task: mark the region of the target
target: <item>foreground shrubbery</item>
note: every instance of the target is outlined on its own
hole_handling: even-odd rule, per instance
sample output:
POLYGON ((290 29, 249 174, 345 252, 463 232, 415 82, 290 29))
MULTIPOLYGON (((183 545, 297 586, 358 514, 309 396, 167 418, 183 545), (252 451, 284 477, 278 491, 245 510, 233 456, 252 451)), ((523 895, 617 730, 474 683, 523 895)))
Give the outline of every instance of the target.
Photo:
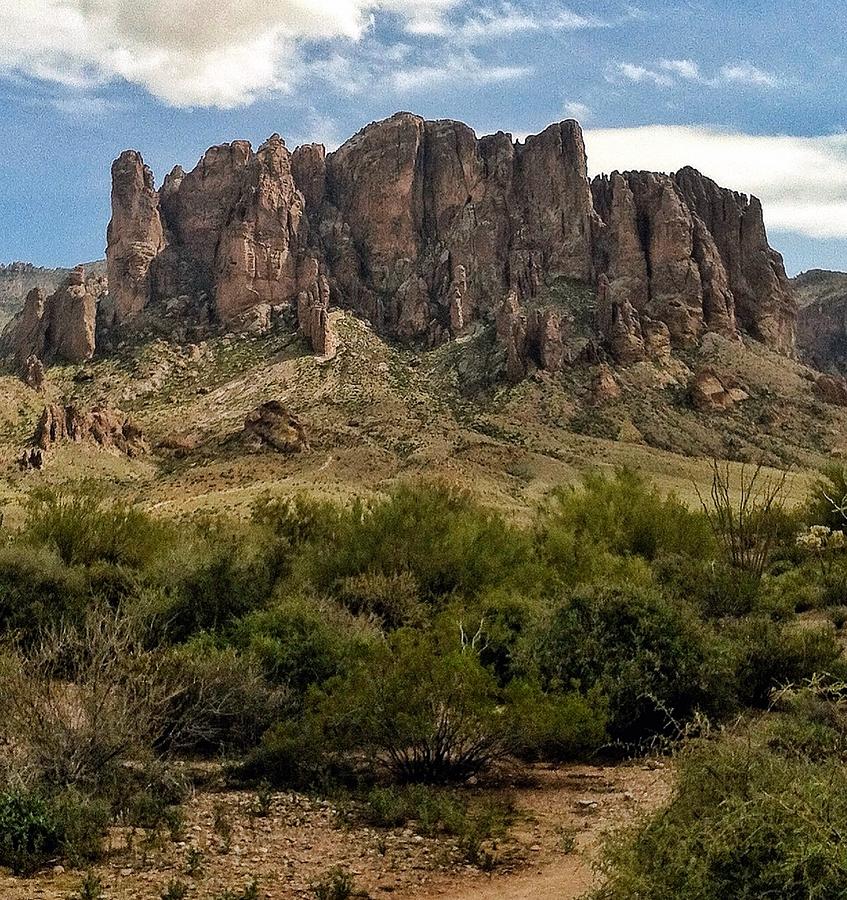
POLYGON ((774 722, 748 726, 718 741, 703 741, 685 750, 678 759, 678 783, 671 804, 633 831, 610 840, 604 865, 609 881, 596 895, 597 900, 658 900, 780 897, 786 900, 843 897, 847 876, 847 848, 841 838, 847 825, 847 770, 844 766, 845 714, 844 685, 826 689, 819 683, 781 699, 774 722))
POLYGON ((847 560, 834 545, 826 556, 796 540, 811 520, 740 484, 741 513, 732 508, 737 491, 716 468, 715 506, 706 515, 660 494, 635 473, 589 476, 581 486, 554 492, 528 527, 520 527, 450 485, 402 484, 381 500, 342 507, 301 498, 261 500, 250 522, 204 517, 173 523, 158 522, 137 507, 84 489, 34 494, 25 525, 0 541, 0 629, 6 640, 0 661, 0 738, 15 749, 0 776, 0 806, 9 822, 0 861, 25 870, 56 854, 89 858, 109 821, 165 822, 181 796, 168 764, 175 753, 230 754, 232 777, 306 789, 366 791, 388 819, 414 815, 416 784, 445 785, 488 775, 515 759, 559 761, 671 747, 697 723, 726 721, 750 708, 768 706, 773 689, 823 673, 835 678, 845 670, 834 625, 797 622, 797 611, 847 601, 847 560))

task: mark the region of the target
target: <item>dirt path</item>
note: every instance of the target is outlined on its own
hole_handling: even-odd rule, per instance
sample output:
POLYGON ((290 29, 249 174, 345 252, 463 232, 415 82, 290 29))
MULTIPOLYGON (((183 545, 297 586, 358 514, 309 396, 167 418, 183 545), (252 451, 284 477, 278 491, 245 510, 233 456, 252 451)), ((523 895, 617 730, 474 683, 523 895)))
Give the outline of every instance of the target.
POLYGON ((637 817, 658 807, 669 798, 673 773, 660 761, 613 767, 570 766, 535 770, 535 786, 516 791, 516 803, 525 823, 514 828, 514 839, 526 852, 522 863, 497 869, 490 875, 471 870, 431 881, 428 885, 403 896, 415 900, 570 900, 583 896, 597 882, 593 864, 606 832, 634 821, 637 817))

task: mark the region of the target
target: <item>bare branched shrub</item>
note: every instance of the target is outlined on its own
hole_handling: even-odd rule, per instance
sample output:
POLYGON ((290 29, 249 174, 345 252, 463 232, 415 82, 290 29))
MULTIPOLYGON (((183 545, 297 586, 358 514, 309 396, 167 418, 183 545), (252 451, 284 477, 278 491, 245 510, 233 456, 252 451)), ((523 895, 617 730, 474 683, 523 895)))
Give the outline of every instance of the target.
POLYGON ((251 701, 266 710, 273 700, 256 689, 261 677, 238 660, 219 654, 201 662, 163 650, 149 650, 145 628, 135 617, 96 608, 79 627, 62 626, 46 633, 39 643, 29 648, 11 647, 0 663, 0 695, 3 699, 0 732, 17 769, 28 774, 29 780, 55 785, 75 785, 94 790, 111 779, 118 765, 143 762, 162 750, 215 741, 226 728, 247 718, 251 701))
POLYGON ((729 463, 712 462, 712 482, 709 499, 705 499, 695 485, 704 513, 717 540, 724 550, 729 562, 734 566, 761 577, 780 532, 786 497, 787 472, 769 476, 760 462, 751 470, 743 465, 736 481, 732 476, 729 463))

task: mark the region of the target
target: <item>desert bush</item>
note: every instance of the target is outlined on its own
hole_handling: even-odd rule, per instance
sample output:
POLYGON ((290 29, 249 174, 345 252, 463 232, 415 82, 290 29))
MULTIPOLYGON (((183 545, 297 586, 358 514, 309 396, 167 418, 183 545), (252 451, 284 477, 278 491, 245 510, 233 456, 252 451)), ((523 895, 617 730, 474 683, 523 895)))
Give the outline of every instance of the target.
POLYGON ((64 622, 73 623, 81 620, 86 603, 90 598, 86 586, 86 578, 82 572, 65 566, 55 551, 40 546, 32 547, 20 542, 13 542, 0 547, 0 635, 16 634, 23 643, 30 643, 36 639, 40 631, 64 622))
POLYGON ((355 506, 348 514, 347 523, 331 546, 315 543, 309 557, 311 576, 320 590, 331 591, 345 578, 365 574, 401 575, 407 573, 414 579, 424 600, 435 601, 453 594, 475 597, 503 583, 519 583, 526 592, 534 590, 537 574, 533 568, 531 546, 528 536, 521 530, 508 524, 500 514, 488 510, 473 500, 469 494, 448 484, 399 484, 386 499, 374 502, 368 507, 355 506))
POLYGON ((810 491, 803 509, 804 517, 809 524, 824 525, 835 531, 844 529, 847 524, 847 467, 837 464, 830 464, 823 469, 810 491))
POLYGON ((749 614, 759 606, 762 592, 761 579, 747 570, 734 567, 721 560, 693 558, 680 554, 659 557, 655 562, 653 569, 656 580, 672 595, 695 605, 700 614, 706 618, 738 617, 749 614))
POLYGON ((601 747, 607 740, 606 726, 608 717, 607 700, 598 691, 586 696, 576 692, 563 694, 543 692, 539 686, 528 680, 516 680, 509 684, 504 693, 505 706, 504 717, 512 733, 514 753, 527 760, 543 759, 561 761, 584 757, 601 747))
POLYGON ((781 623, 762 617, 752 617, 726 625, 721 635, 737 696, 741 704, 767 708, 773 690, 790 684, 799 683, 817 674, 828 673, 839 675, 844 671, 841 646, 832 627, 808 627, 781 623))
POLYGON ((837 837, 847 826, 847 772, 840 761, 827 760, 813 764, 807 759, 793 759, 746 740, 731 739, 719 744, 698 744, 679 758, 677 786, 671 804, 625 835, 616 834, 607 845, 604 869, 606 884, 594 895, 597 900, 630 900, 639 896, 656 900, 718 900, 726 897, 743 898, 778 897, 784 900, 842 897, 847 879, 847 847, 837 837))
POLYGON ((96 561, 138 567, 150 562, 160 551, 168 538, 168 526, 155 520, 134 504, 106 496, 97 488, 87 485, 79 485, 74 488, 38 488, 30 494, 24 531, 26 540, 54 549, 66 565, 90 565, 96 561))
POLYGON ((275 602, 271 608, 251 613, 233 626, 230 642, 246 656, 256 661, 268 679, 291 690, 294 699, 303 696, 309 687, 346 671, 354 659, 365 652, 374 639, 374 631, 329 601, 297 596, 275 602))
POLYGON ((440 648, 421 635, 400 631, 385 646, 377 647, 365 662, 327 684, 318 701, 318 708, 333 732, 349 746, 372 754, 372 760, 385 767, 396 781, 435 783, 464 780, 485 770, 510 752, 510 738, 503 726, 496 680, 481 664, 473 647, 440 648))
POLYGON ((40 868, 51 858, 61 855, 76 864, 96 858, 101 853, 104 834, 109 821, 108 808, 100 801, 95 801, 74 791, 67 791, 51 796, 38 789, 7 786, 0 794, 0 864, 19 874, 25 874, 40 868))
POLYGON ((661 554, 682 554, 701 557, 710 554, 713 543, 708 527, 702 516, 692 512, 673 495, 664 496, 638 473, 625 468, 617 470, 611 477, 599 472, 588 473, 580 486, 567 486, 554 490, 543 509, 537 523, 537 534, 544 556, 560 569, 573 566, 580 568, 582 555, 591 556, 605 550, 617 556, 639 556, 650 561, 661 554))
POLYGON ((287 691, 266 681, 257 663, 231 648, 221 648, 202 638, 169 651, 162 673, 173 687, 170 705, 162 716, 155 742, 156 749, 214 753, 248 749, 256 745, 267 728, 284 713, 288 711, 289 695, 287 691))
POLYGON ((472 647, 438 648, 430 637, 401 630, 382 645, 377 645, 345 673, 308 692, 304 713, 279 724, 264 736, 262 746, 242 771, 252 777, 264 777, 276 784, 316 784, 334 779, 354 777, 358 766, 365 761, 371 777, 380 768, 398 783, 442 783, 465 780, 485 770, 509 754, 512 738, 500 711, 498 686, 492 674, 482 666, 472 647))
POLYGON ((532 665, 537 666, 545 690, 553 692, 567 691, 598 692, 608 698, 608 728, 611 738, 626 742, 636 742, 653 735, 676 732, 679 723, 694 713, 697 708, 712 701, 708 679, 713 662, 711 640, 692 609, 679 602, 671 602, 657 590, 612 586, 598 586, 579 590, 557 603, 529 640, 527 649, 532 665))
POLYGON ((398 573, 386 574, 377 572, 348 576, 339 580, 333 592, 339 603, 355 615, 363 615, 373 617, 387 629, 424 624, 426 617, 426 609, 420 598, 420 592, 414 577, 409 573, 398 573))
POLYGON ((159 618, 166 622, 169 640, 182 641, 201 631, 215 631, 223 629, 251 611, 266 605, 285 566, 279 546, 259 530, 217 517, 200 517, 192 522, 183 540, 175 549, 175 553, 162 560, 157 581, 165 588, 164 597, 167 601, 160 610, 159 618))

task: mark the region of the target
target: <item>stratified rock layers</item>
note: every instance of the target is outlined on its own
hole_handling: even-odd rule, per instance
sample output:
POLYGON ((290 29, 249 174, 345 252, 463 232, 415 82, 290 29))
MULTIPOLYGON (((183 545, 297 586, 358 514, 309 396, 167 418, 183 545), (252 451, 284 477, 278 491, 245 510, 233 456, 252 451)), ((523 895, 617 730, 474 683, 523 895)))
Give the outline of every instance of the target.
POLYGON ((598 289, 597 334, 606 352, 623 364, 656 355, 656 347, 692 348, 708 329, 733 337, 741 330, 781 352, 793 352, 795 309, 781 259, 768 245, 758 201, 724 190, 689 168, 673 176, 639 173, 616 174, 589 182, 582 132, 575 121, 553 125, 522 143, 501 132, 478 139, 468 126, 401 113, 362 130, 331 155, 314 143, 290 152, 276 134, 255 153, 245 141, 211 148, 192 172, 175 169, 156 193, 149 171, 134 151, 124 152, 113 167, 113 213, 107 250, 114 323, 125 324, 174 297, 189 297, 193 309, 206 307, 215 319, 236 328, 248 318, 269 320, 269 310, 296 309, 301 329, 321 356, 334 348, 327 312, 330 300, 367 318, 387 337, 433 345, 459 333, 475 320, 496 318, 513 380, 531 365, 554 371, 569 362, 567 312, 539 305, 548 276, 555 275, 598 289))

